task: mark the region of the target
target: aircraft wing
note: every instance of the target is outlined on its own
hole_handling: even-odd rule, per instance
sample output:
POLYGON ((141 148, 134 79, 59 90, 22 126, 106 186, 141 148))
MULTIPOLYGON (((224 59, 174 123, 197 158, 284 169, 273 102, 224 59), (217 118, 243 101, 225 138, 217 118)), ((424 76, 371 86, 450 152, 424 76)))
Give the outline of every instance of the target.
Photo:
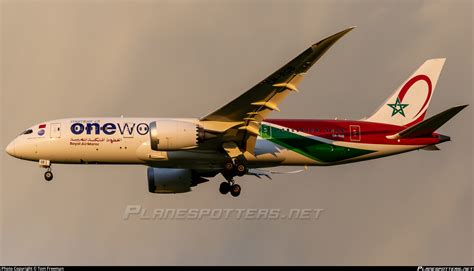
POLYGON ((224 129, 228 135, 224 141, 231 141, 237 143, 240 149, 252 153, 256 138, 259 134, 260 123, 274 110, 279 111, 278 106, 290 92, 296 91, 305 74, 320 57, 338 40, 355 27, 351 27, 326 38, 313 45, 282 67, 250 89, 235 99, 215 111, 200 119, 202 124, 206 124, 213 131, 219 130, 211 127, 226 127, 224 129))

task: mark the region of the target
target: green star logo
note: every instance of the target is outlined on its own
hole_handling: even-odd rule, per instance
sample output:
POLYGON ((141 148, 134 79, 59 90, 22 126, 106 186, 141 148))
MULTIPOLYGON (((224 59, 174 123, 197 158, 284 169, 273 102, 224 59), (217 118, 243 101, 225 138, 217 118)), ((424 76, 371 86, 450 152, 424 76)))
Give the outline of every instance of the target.
POLYGON ((408 106, 408 104, 402 104, 399 99, 398 96, 395 104, 386 104, 393 109, 392 113, 392 117, 398 113, 405 117, 404 108, 408 106))

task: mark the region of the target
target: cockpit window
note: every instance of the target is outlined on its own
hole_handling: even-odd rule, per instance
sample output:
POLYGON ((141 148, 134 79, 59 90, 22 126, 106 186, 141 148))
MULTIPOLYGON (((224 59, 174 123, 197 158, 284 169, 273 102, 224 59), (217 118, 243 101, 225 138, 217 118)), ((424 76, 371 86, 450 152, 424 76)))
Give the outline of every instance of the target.
POLYGON ((27 130, 22 133, 23 135, 30 134, 34 131, 31 129, 29 129, 27 130))

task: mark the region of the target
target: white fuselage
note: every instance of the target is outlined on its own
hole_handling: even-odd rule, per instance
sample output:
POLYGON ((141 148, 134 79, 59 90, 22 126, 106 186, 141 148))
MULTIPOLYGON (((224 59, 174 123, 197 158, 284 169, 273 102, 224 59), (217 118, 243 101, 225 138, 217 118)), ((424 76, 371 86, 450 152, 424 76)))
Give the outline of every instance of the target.
MULTIPOLYGON (((221 168, 227 154, 211 149, 199 148, 168 151, 153 151, 150 146, 150 123, 159 120, 183 121, 199 124, 199 119, 157 118, 69 118, 45 122, 28 128, 28 133, 19 135, 7 148, 8 152, 18 158, 34 161, 46 160, 52 163, 83 164, 141 164, 159 167, 170 167, 204 169, 212 170, 221 168)), ((258 136, 253 155, 246 156, 249 166, 254 168, 284 165, 329 165, 338 163, 326 163, 312 159, 293 150, 288 149, 258 136)), ((400 145, 394 146, 386 145, 347 143, 318 138, 321 141, 325 141, 330 144, 348 147, 359 146, 377 151, 359 157, 345 160, 344 162, 354 162, 408 151, 422 147, 413 145, 407 146, 400 145)), ((262 124, 273 125, 264 122, 262 124)))
MULTIPOLYGON (((69 118, 49 121, 30 127, 31 133, 19 135, 8 147, 15 157, 31 161, 48 160, 52 163, 83 164, 142 164, 169 167, 219 168, 226 154, 210 150, 195 149, 170 151, 153 151, 150 147, 149 123, 164 118, 69 118), (46 128, 38 128, 43 124, 46 128)), ((269 141, 258 138, 256 146, 256 158, 249 157, 249 163, 256 167, 272 166, 281 164, 296 165, 306 164, 311 165, 316 161, 278 146, 269 141)), ((180 119, 172 118, 164 120, 177 120, 198 123, 199 119, 180 119)))

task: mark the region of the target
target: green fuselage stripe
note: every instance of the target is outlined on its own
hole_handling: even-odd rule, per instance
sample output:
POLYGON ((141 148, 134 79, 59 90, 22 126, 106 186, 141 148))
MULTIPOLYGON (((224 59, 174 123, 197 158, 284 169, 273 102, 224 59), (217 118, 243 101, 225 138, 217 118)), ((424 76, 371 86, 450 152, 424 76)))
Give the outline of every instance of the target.
POLYGON ((288 149, 310 158, 322 162, 336 162, 363 155, 376 152, 372 150, 368 150, 338 146, 322 142, 315 139, 299 135, 286 130, 284 130, 274 127, 262 124, 261 126, 260 135, 263 138, 288 149))

